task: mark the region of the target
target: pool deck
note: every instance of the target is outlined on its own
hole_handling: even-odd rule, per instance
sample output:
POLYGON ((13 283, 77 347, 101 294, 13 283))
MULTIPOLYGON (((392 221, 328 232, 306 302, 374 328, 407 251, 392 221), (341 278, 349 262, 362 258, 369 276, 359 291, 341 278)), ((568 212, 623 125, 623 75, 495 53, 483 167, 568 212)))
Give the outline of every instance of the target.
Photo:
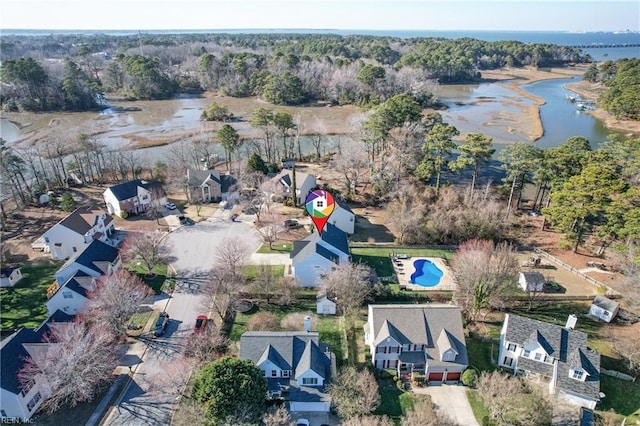
POLYGON ((452 271, 446 264, 444 260, 440 258, 420 257, 413 257, 409 258, 392 258, 393 267, 397 277, 400 288, 415 291, 432 291, 455 290, 455 282, 452 271), (409 283, 410 277, 415 271, 414 261, 420 259, 425 259, 434 263, 443 273, 439 283, 436 286, 428 287, 409 283))

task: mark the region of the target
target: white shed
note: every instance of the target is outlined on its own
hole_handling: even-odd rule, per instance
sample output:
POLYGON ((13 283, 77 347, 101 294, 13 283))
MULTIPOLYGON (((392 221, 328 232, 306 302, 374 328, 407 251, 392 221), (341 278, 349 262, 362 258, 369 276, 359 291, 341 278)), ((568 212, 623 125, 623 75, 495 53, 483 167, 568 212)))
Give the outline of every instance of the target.
POLYGON ((324 315, 336 315, 336 303, 329 298, 325 294, 317 299, 317 313, 324 315))
POLYGON ((0 287, 13 287, 16 283, 22 279, 22 276, 20 268, 1 268, 0 273, 0 287))
POLYGON ((593 301, 589 309, 589 314, 599 319, 608 323, 615 317, 618 312, 619 308, 619 304, 616 302, 603 296, 596 296, 593 301))
POLYGON ((537 272, 521 272, 519 276, 519 284, 522 289, 527 292, 542 292, 544 288, 545 278, 541 273, 537 272))

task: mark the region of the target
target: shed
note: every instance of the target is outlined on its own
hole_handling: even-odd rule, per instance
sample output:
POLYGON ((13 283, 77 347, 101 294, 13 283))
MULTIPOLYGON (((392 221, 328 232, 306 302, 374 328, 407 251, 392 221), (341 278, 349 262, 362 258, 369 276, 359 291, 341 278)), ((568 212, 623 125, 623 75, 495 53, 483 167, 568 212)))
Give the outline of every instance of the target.
POLYGON ((22 276, 20 268, 1 268, 0 273, 0 287, 13 287, 16 283, 22 279, 22 276))
POLYGON ((317 313, 325 315, 336 315, 336 303, 329 298, 325 295, 324 295, 317 298, 317 313))
POLYGON ((619 308, 619 304, 612 300, 603 296, 598 295, 594 299, 589 309, 589 315, 595 317, 600 320, 604 321, 608 323, 617 315, 619 308))
POLYGON ((521 272, 519 276, 519 284, 522 289, 527 292, 542 292, 544 288, 545 278, 541 273, 537 272, 521 272))

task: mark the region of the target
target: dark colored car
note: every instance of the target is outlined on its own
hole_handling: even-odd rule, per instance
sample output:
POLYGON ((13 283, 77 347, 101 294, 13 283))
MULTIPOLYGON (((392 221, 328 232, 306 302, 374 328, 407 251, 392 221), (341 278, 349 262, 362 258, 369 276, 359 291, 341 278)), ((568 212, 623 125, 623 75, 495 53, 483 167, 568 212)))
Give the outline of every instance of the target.
POLYGON ((204 315, 199 315, 196 319, 196 320, 194 328, 194 332, 203 331, 206 327, 208 321, 208 317, 204 315))
POLYGON ((154 336, 157 337, 161 336, 165 333, 167 325, 169 321, 169 316, 166 312, 162 312, 157 319, 153 333, 154 336))
POLYGON ((297 228, 301 226, 297 220, 292 219, 288 219, 284 221, 283 224, 285 228, 292 229, 297 228))

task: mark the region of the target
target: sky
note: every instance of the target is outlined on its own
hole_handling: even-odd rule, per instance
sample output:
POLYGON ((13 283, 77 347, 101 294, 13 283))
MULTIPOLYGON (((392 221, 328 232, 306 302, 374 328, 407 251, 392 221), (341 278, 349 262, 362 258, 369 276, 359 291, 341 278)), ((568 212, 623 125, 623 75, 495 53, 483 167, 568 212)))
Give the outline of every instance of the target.
POLYGON ((103 30, 278 29, 353 29, 376 30, 452 30, 599 31, 640 30, 640 0, 607 1, 603 0, 400 0, 214 0, 0 0, 0 29, 103 30))

